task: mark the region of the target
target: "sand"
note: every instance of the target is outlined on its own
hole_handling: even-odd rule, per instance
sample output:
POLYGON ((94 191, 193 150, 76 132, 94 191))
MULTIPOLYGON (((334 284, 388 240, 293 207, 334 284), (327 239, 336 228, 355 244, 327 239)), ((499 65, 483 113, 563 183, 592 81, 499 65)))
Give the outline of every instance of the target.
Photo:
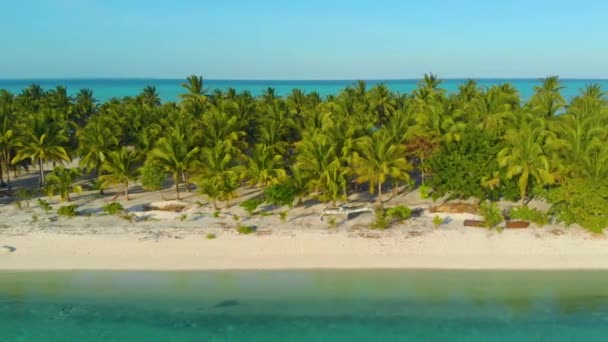
MULTIPOLYGON (((289 211, 286 221, 282 222, 278 213, 289 208, 260 207, 267 215, 250 216, 237 205, 222 209, 217 218, 212 207, 202 196, 184 192, 183 212, 163 211, 164 201, 174 197, 173 192, 145 193, 132 191, 132 201, 119 200, 131 215, 131 220, 103 213, 102 206, 113 198, 112 192, 102 198, 91 192, 73 196, 82 215, 75 218, 59 217, 55 210, 62 205, 57 198, 47 199, 55 208, 47 214, 33 201, 19 209, 13 201, 5 199, 0 204, 0 246, 14 247, 12 253, 6 248, 0 249, 0 270, 194 270, 263 269, 368 269, 372 268, 427 269, 608 269, 608 240, 602 235, 593 235, 579 228, 556 225, 498 232, 462 226, 465 218, 476 218, 470 214, 444 214, 445 223, 436 229, 431 222, 434 216, 426 211, 434 204, 413 193, 405 194, 391 200, 387 205, 401 203, 423 210, 422 215, 393 226, 385 231, 369 230, 369 225, 374 219, 373 214, 363 214, 349 220, 338 218, 335 226, 319 218, 324 205, 311 201, 289 211), (235 230, 239 224, 256 226, 258 231, 249 235, 241 235, 235 230)), ((256 195, 258 190, 242 190, 243 199, 256 195)))

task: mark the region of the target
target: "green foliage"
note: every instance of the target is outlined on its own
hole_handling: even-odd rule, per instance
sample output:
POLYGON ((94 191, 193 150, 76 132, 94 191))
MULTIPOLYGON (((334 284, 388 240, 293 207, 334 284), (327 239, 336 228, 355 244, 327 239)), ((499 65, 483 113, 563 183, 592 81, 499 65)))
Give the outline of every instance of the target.
POLYGON ((330 228, 335 228, 337 225, 337 218, 334 216, 333 216, 328 219, 328 224, 330 228))
POLYGON ((215 218, 219 218, 221 213, 221 211, 219 210, 217 210, 213 212, 212 216, 215 218))
POLYGON ((287 219, 288 215, 288 211, 281 211, 283 212, 279 212, 279 216, 282 223, 285 223, 287 219))
POLYGON ((215 239, 216 239, 217 235, 216 237, 216 234, 212 233, 207 233, 206 235, 206 239, 210 240, 215 239))
POLYGON ((387 216, 386 210, 380 207, 377 207, 375 211, 375 221, 371 224, 370 228, 373 229, 385 230, 389 227, 390 223, 387 216))
POLYGON ((34 213, 33 215, 32 213, 32 223, 37 223, 39 221, 39 217, 38 215, 34 213))
POLYGON ((186 214, 181 214, 178 218, 181 222, 185 221, 188 217, 188 215, 186 214))
POLYGON ((244 235, 250 234, 255 232, 257 228, 255 226, 251 225, 239 225, 237 228, 238 233, 241 234, 246 234, 244 235))
POLYGON ((508 214, 511 219, 524 220, 533 222, 539 226, 543 226, 549 223, 549 215, 536 209, 530 208, 526 206, 522 206, 520 207, 510 209, 508 214))
POLYGON ((281 206, 285 205, 292 206, 295 199, 299 192, 297 188, 290 184, 282 183, 269 186, 264 191, 264 197, 270 204, 281 206))
POLYGON ((15 204, 19 209, 23 209, 24 207, 29 208, 30 206, 30 201, 35 195, 35 191, 31 189, 27 188, 21 188, 16 191, 16 194, 18 199, 15 203, 15 204))
POLYGON ((148 191, 157 191, 162 189, 163 184, 167 178, 167 173, 162 167, 157 165, 153 163, 146 163, 141 170, 141 182, 144 189, 148 191))
POLYGON ((82 187, 77 185, 72 184, 76 178, 82 175, 81 171, 77 169, 66 168, 61 165, 55 168, 52 173, 47 176, 45 190, 48 196, 52 196, 59 194, 62 200, 71 201, 70 192, 78 193, 82 191, 82 187))
POLYGON ((254 197, 244 201, 239 205, 250 215, 254 215, 253 214, 260 204, 261 205, 264 201, 259 198, 254 197))
POLYGON ((386 210, 386 215, 391 218, 395 219, 399 222, 401 222, 410 218, 412 214, 412 210, 408 207, 403 205, 397 205, 386 210))
POLYGON ((419 188, 420 196, 423 199, 427 199, 431 197, 432 189, 433 188, 429 185, 425 184, 421 184, 419 188))
POLYGON ((494 228, 503 222, 504 218, 501 212, 496 203, 490 202, 484 202, 480 207, 480 213, 484 220, 484 226, 487 228, 494 228))
POLYGON ((124 213, 120 215, 120 219, 121 218, 129 222, 130 223, 134 222, 137 218, 137 216, 133 213, 124 213))
POLYGON ((441 217, 436 215, 436 216, 433 217, 433 225, 437 228, 444 223, 444 219, 441 217))
POLYGON ((426 183, 433 188, 433 197, 438 198, 448 194, 455 198, 467 198, 472 197, 483 200, 488 199, 496 200, 502 197, 513 181, 505 181, 495 156, 500 152, 504 145, 500 138, 476 128, 471 128, 464 132, 461 142, 445 143, 440 150, 429 159, 428 165, 432 175, 426 183), (494 184, 484 186, 482 180, 490 178, 498 178, 494 184))
POLYGON ((110 203, 106 203, 103 207, 103 211, 111 215, 114 215, 119 213, 123 211, 125 209, 124 208, 121 203, 116 202, 112 202, 110 203))
POLYGON ((78 206, 76 205, 68 205, 64 206, 58 207, 57 214, 61 216, 74 217, 78 215, 78 210, 77 212, 78 206))
POLYGON ((550 213, 555 214, 559 220, 564 222, 568 225, 576 223, 592 232, 600 232, 608 226, 608 181, 604 180, 598 181, 591 179, 572 179, 565 182, 560 186, 552 189, 547 193, 547 199, 552 205, 550 213))
POLYGON ((49 213, 53 208, 48 201, 47 201, 43 199, 39 198, 37 201, 38 205, 47 213, 49 213))

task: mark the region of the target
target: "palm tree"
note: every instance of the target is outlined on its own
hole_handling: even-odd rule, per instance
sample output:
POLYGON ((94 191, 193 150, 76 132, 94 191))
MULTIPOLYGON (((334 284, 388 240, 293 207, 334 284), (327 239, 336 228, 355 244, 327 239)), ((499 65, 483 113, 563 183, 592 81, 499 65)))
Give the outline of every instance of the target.
POLYGON ((39 170, 39 182, 41 187, 45 185, 44 170, 43 166, 46 161, 70 161, 70 158, 65 147, 68 139, 63 128, 58 122, 50 120, 43 115, 39 115, 34 120, 31 132, 25 134, 22 138, 18 145, 19 149, 17 155, 12 159, 12 164, 15 164, 26 159, 31 159, 33 162, 38 164, 39 170))
POLYGON ((201 150, 203 166, 198 176, 198 180, 197 184, 201 193, 207 195, 213 202, 213 206, 217 211, 217 200, 223 200, 227 201, 235 196, 238 185, 238 175, 240 171, 235 162, 235 148, 228 142, 222 141, 211 147, 206 147, 201 150))
POLYGON ((172 175, 175 184, 176 196, 179 201, 180 198, 179 185, 180 179, 185 173, 191 170, 200 150, 198 147, 190 147, 184 136, 175 131, 171 131, 168 135, 157 141, 154 148, 150 152, 149 157, 153 162, 161 167, 172 175))
POLYGON ((204 84, 202 76, 190 75, 186 80, 186 82, 181 84, 182 87, 187 90, 187 93, 178 95, 182 98, 184 104, 192 113, 197 116, 201 114, 205 106, 206 102, 206 97, 205 95, 207 90, 204 88, 204 84))
POLYGON ((278 183, 286 178, 287 174, 283 166, 283 157, 275 152, 272 148, 264 144, 256 144, 253 149, 250 156, 248 157, 247 166, 244 173, 244 176, 249 179, 250 183, 255 186, 264 188, 269 185, 278 183))
POLYGON ((501 167, 506 169, 506 177, 509 179, 518 176, 518 185, 523 206, 526 202, 529 185, 531 180, 543 185, 555 183, 555 176, 552 172, 552 168, 549 156, 549 146, 547 143, 547 137, 548 133, 544 128, 541 122, 537 120, 532 120, 518 127, 509 129, 505 136, 506 147, 499 152, 497 158, 498 162, 501 167))
POLYGON ((370 136, 363 136, 358 142, 359 153, 355 156, 353 169, 357 177, 357 183, 369 182, 370 188, 370 193, 373 193, 376 186, 378 191, 377 200, 378 204, 382 205, 382 186, 389 177, 400 180, 405 180, 409 179, 409 173, 411 166, 405 157, 405 149, 403 145, 393 143, 386 131, 380 130, 370 136))
POLYGON ((110 152, 118 146, 118 140, 108 125, 100 120, 92 120, 86 125, 84 129, 78 132, 79 144, 78 153, 80 156, 80 165, 88 171, 94 170, 97 178, 101 175, 102 167, 107 159, 110 152))
POLYGON ((105 185, 121 184, 125 198, 128 201, 129 200, 128 193, 129 182, 136 180, 139 176, 139 172, 138 168, 139 164, 139 157, 135 151, 130 151, 125 147, 123 147, 118 150, 110 152, 106 161, 103 165, 102 170, 106 172, 99 178, 105 185))
POLYGON ((566 102, 560 92, 563 88, 560 83, 558 76, 549 76, 542 80, 542 85, 535 87, 535 93, 530 100, 532 111, 546 118, 554 117, 564 106, 566 102))
POLYGON ((71 201, 70 192, 78 193, 82 191, 82 187, 77 185, 73 185, 74 180, 82 175, 81 171, 77 169, 66 168, 61 165, 55 168, 52 173, 47 176, 47 183, 45 187, 45 192, 50 196, 54 196, 55 194, 59 194, 62 200, 71 201))

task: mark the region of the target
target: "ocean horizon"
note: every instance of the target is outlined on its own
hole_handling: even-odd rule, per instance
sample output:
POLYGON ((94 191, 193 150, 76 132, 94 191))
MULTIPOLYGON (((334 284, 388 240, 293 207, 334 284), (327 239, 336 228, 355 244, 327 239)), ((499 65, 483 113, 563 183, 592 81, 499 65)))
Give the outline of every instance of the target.
MULTIPOLYGON (((113 98, 120 98, 137 95, 147 86, 155 86, 162 101, 179 101, 179 94, 185 92, 181 85, 186 79, 160 78, 110 78, 34 78, 0 79, 0 89, 5 89, 16 94, 32 84, 38 84, 46 90, 61 86, 67 87, 69 95, 75 95, 80 89, 87 88, 92 90, 96 99, 100 102, 113 98)), ((354 84, 359 80, 353 79, 331 80, 307 80, 219 79, 204 79, 204 85, 209 93, 219 89, 224 91, 233 87, 237 92, 248 91, 254 96, 260 96, 266 88, 274 88, 278 96, 286 96, 294 89, 300 89, 306 93, 317 92, 324 97, 337 94, 346 87, 354 84)), ((532 96, 535 87, 541 84, 541 80, 537 78, 443 78, 440 87, 451 93, 458 90, 458 86, 470 79, 476 80, 479 86, 483 88, 504 83, 511 83, 519 92, 522 99, 527 100, 532 96)), ((591 84, 598 84, 604 89, 608 89, 608 79, 567 78, 561 80, 563 88, 562 94, 567 100, 577 96, 583 88, 591 84)), ((380 83, 384 83, 393 91, 399 93, 411 93, 417 86, 420 79, 366 79, 368 88, 380 83)))

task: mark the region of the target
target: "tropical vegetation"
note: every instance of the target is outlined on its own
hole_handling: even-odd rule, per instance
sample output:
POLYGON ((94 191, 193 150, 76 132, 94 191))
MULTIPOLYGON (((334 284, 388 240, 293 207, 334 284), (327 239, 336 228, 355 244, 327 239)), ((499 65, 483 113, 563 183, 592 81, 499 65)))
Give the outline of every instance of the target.
MULTIPOLYGON (((9 186, 19 171, 34 168, 38 173, 40 187, 69 201, 71 194, 81 189, 72 183, 86 177, 94 180, 95 188, 101 191, 111 185, 119 185, 126 200, 133 184, 143 184, 146 191, 171 187, 179 200, 186 192, 196 192, 208 197, 215 208, 237 196, 240 187, 259 189, 266 199, 277 205, 301 205, 303 198, 335 204, 357 193, 377 202, 378 207, 397 194, 419 188, 434 198, 475 198, 481 203, 503 199, 516 202, 523 207, 532 199, 541 197, 553 205, 552 215, 568 224, 577 223, 597 232, 606 227, 608 172, 608 102, 600 86, 590 84, 572 99, 564 99, 559 78, 554 76, 542 79, 530 99, 522 99, 515 88, 507 83, 482 88, 473 80, 465 82, 454 92, 445 91, 436 75, 424 75, 415 91, 408 94, 395 93, 383 84, 369 86, 361 80, 336 94, 323 97, 315 92, 306 93, 298 89, 282 96, 270 87, 256 98, 246 91, 206 89, 201 76, 190 76, 185 80, 179 102, 162 102, 154 86, 147 86, 139 95, 98 102, 90 89, 82 89, 71 97, 64 86, 46 90, 35 84, 16 94, 0 89, 0 186, 9 186), (62 166, 68 162, 77 162, 80 169, 62 166)), ((378 210, 380 224, 386 220, 384 210, 378 210)), ((496 211, 493 205, 485 204, 489 216, 496 211)), ((259 203, 248 205, 252 213, 259 203)), ((400 217, 409 213, 392 211, 400 217)))

